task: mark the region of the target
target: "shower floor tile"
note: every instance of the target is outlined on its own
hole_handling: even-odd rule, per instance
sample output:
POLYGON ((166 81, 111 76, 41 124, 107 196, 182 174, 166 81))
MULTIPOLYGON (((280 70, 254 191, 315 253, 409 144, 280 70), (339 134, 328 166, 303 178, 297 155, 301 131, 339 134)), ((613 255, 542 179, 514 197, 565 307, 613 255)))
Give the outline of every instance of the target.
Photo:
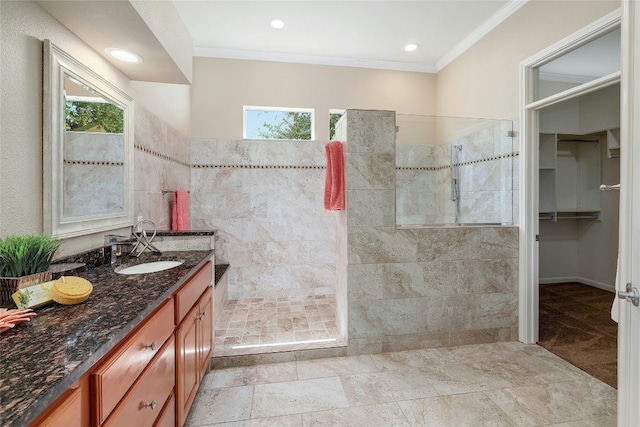
POLYGON ((306 348, 319 348, 336 345, 339 334, 336 318, 336 295, 319 295, 320 296, 272 298, 253 298, 227 301, 215 325, 215 341, 214 356, 224 356, 285 351, 306 348))

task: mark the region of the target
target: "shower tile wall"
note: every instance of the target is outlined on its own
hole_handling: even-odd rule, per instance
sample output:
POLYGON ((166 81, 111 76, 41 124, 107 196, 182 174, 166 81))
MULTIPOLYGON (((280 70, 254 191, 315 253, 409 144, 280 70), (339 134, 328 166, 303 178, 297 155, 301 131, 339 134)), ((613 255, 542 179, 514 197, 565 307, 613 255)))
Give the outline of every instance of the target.
POLYGON ((293 141, 211 140, 191 140, 192 176, 191 218, 193 228, 215 228, 219 230, 219 237, 216 242, 216 262, 228 263, 228 299, 294 297, 334 294, 336 290, 336 213, 324 211, 323 202, 326 158, 323 144, 318 142, 293 141))
POLYGON ((135 114, 134 142, 135 148, 134 157, 135 165, 134 180, 135 184, 134 211, 135 219, 139 216, 155 221, 159 229, 166 230, 171 229, 171 218, 173 199, 172 192, 179 189, 190 189, 191 173, 189 165, 190 157, 190 139, 177 131, 139 105, 136 105, 135 114), (171 193, 162 195, 163 189, 171 193))
POLYGON ((349 110, 346 117, 347 185, 347 221, 349 226, 347 240, 348 325, 349 339, 348 351, 353 354, 512 340, 517 337, 518 228, 514 227, 492 227, 412 229, 396 229, 392 212, 395 201, 395 116, 392 112, 349 110))
POLYGON ((124 139, 122 134, 68 131, 65 135, 64 178, 65 176, 64 188, 63 217, 69 217, 102 214, 116 211, 121 213, 124 208, 124 139), (104 196, 97 198, 96 193, 104 196))
POLYGON ((496 125, 457 139, 453 144, 461 145, 460 160, 464 165, 460 167, 461 214, 462 222, 497 222, 509 224, 513 222, 512 204, 513 176, 514 163, 517 163, 513 155, 514 151, 513 138, 508 136, 508 132, 512 130, 512 122, 502 122, 496 125))
POLYGON ((450 178, 451 170, 445 165, 449 165, 449 155, 450 145, 397 145, 396 150, 396 179, 397 183, 396 194, 397 220, 399 224, 449 224, 454 222, 454 204, 451 200, 451 183, 450 178))
POLYGON ((517 176, 513 173, 517 166, 517 159, 514 155, 514 149, 517 145, 513 138, 507 136, 507 132, 512 130, 512 122, 505 121, 439 145, 398 145, 396 150, 397 160, 397 212, 399 224, 451 224, 455 222, 455 205, 451 198, 451 145, 461 145, 460 160, 461 222, 469 223, 478 222, 489 222, 512 223, 514 217, 513 186, 517 176))

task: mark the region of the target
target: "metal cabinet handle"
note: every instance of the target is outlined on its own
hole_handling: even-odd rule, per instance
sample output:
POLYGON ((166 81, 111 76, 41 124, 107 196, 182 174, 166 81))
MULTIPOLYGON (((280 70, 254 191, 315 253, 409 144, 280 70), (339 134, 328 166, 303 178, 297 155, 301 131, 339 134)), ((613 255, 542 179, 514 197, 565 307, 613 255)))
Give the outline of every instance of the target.
POLYGON ((156 341, 154 341, 150 344, 148 344, 143 347, 148 348, 154 351, 157 349, 157 345, 156 341))
POLYGON ((157 405, 157 401, 154 399, 153 401, 149 403, 145 403, 144 406, 145 408, 149 408, 154 411, 157 405))

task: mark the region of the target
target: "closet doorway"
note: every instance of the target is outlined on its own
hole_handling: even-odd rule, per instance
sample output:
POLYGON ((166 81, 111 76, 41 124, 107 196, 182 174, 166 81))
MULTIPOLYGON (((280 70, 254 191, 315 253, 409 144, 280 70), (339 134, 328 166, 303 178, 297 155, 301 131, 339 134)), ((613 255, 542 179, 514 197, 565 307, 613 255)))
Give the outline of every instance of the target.
POLYGON ((620 183, 620 160, 619 137, 620 115, 620 85, 616 84, 542 109, 539 113, 539 335, 538 344, 613 387, 617 387, 617 323, 611 319, 610 310, 614 299, 619 229, 619 192, 612 185, 620 183))
MULTIPOLYGON (((550 255, 544 239, 545 224, 560 223, 559 227, 571 229, 574 240, 581 236, 597 245, 602 245, 602 235, 594 232, 611 214, 604 215, 605 211, 592 204, 611 196, 599 191, 599 184, 616 184, 620 181, 605 182, 609 177, 585 174, 589 165, 598 168, 597 149, 578 144, 600 144, 600 155, 615 138, 607 136, 615 134, 620 120, 620 104, 614 98, 609 105, 602 93, 620 93, 620 11, 615 11, 523 62, 521 66, 521 97, 522 101, 520 159, 520 295, 519 340, 531 344, 539 342, 539 304, 540 274, 547 274, 548 270, 541 270, 540 258, 550 255), (617 123, 609 123, 604 119, 614 113, 617 123), (580 114, 580 109, 584 112, 593 111, 597 114, 580 114)), ((557 229, 553 237, 557 243, 555 250, 576 266, 569 274, 556 271, 544 278, 579 280, 588 279, 591 286, 603 283, 612 288, 614 277, 608 278, 607 273, 599 275, 589 270, 597 264, 587 262, 588 256, 583 257, 578 271, 578 251, 567 251, 568 246, 578 247, 578 242, 563 242, 562 236, 557 229)), ((615 275, 616 248, 607 257, 613 257, 612 267, 615 275)))

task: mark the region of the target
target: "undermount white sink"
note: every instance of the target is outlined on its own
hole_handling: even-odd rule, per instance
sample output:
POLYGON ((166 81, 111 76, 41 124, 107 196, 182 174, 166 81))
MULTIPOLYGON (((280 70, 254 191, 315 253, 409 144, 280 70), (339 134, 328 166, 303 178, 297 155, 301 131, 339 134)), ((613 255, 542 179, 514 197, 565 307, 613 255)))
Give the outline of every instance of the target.
POLYGON ((140 274, 156 272, 170 269, 179 266, 185 262, 182 260, 166 260, 164 261, 157 261, 144 263, 131 266, 123 266, 117 267, 114 271, 119 274, 124 274, 128 275, 135 274, 140 274))

